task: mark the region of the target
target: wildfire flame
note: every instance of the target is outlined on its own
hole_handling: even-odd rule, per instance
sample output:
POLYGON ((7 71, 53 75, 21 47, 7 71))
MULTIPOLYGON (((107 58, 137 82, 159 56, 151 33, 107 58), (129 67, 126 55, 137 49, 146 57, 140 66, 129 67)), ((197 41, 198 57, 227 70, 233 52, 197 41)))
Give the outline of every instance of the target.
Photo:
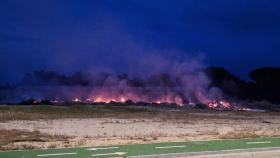
MULTIPOLYGON (((139 99, 128 98, 123 96, 111 98, 109 97, 100 96, 89 98, 85 99, 85 102, 90 103, 107 103, 107 104, 111 102, 124 103, 128 101, 129 100, 133 102, 138 102, 155 103, 160 105, 161 104, 175 104, 180 107, 187 106, 191 107, 195 107, 197 103, 193 102, 183 103, 183 101, 182 99, 178 97, 172 98, 168 97, 164 99, 160 100, 150 101, 143 101, 139 99)), ((217 110, 232 110, 245 111, 249 111, 252 109, 232 103, 229 102, 224 100, 212 100, 207 103, 204 104, 210 109, 217 110)), ((84 101, 78 98, 75 98, 71 101, 76 102, 82 102, 84 101)))
POLYGON ((207 104, 210 109, 221 110, 231 110, 246 111, 251 111, 252 109, 244 107, 244 105, 237 104, 235 103, 231 103, 227 101, 223 100, 219 101, 214 100, 214 101, 209 102, 209 104, 207 104))

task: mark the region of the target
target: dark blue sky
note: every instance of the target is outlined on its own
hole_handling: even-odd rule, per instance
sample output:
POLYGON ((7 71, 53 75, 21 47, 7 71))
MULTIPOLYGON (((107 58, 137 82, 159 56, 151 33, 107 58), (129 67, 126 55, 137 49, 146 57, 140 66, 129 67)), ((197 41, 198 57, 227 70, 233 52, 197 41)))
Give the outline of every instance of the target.
POLYGON ((13 81, 19 80, 24 73, 39 69, 47 69, 68 72, 80 70, 91 71, 98 69, 112 69, 118 71, 138 71, 142 65, 149 65, 156 58, 171 58, 183 60, 186 56, 203 56, 207 65, 219 66, 224 67, 245 79, 249 71, 257 67, 266 66, 280 66, 280 1, 276 0, 172 0, 55 0, 9 0, 0 2, 0 69, 1 75, 0 82, 13 81))

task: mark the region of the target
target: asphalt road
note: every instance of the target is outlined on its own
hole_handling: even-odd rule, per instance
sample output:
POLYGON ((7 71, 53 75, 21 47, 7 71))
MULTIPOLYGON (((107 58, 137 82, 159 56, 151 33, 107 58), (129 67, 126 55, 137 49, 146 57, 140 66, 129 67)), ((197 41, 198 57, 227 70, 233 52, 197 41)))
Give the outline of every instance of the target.
POLYGON ((176 142, 153 144, 129 145, 123 145, 100 147, 74 148, 54 149, 40 150, 18 151, 0 152, 0 158, 108 158, 129 157, 133 158, 142 157, 152 157, 158 155, 164 157, 168 157, 182 155, 188 155, 193 153, 218 152, 229 152, 247 149, 254 150, 256 149, 261 150, 268 148, 272 148, 271 149, 280 147, 280 138, 258 138, 254 139, 227 140, 203 141, 193 142, 176 142))

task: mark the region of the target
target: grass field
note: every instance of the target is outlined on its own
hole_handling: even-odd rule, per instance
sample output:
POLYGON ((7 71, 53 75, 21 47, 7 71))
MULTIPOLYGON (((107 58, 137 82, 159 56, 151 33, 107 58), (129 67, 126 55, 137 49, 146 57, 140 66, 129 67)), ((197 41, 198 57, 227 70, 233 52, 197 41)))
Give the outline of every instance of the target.
POLYGON ((148 155, 168 154, 193 152, 212 151, 232 150, 239 149, 266 148, 269 147, 280 147, 280 138, 258 138, 254 139, 249 139, 227 140, 199 141, 195 142, 176 142, 166 143, 130 145, 108 146, 98 147, 76 148, 55 149, 43 150, 15 151, 7 152, 0 152, 0 158, 36 158, 40 157, 51 158, 81 158, 98 157, 102 158, 115 157, 128 157, 148 155))
MULTIPOLYGON (((170 142, 177 142, 200 141, 222 139, 240 139, 247 138, 276 137, 280 136, 280 117, 279 113, 273 112, 264 112, 260 113, 256 112, 222 111, 215 111, 196 109, 167 109, 146 107, 130 106, 106 106, 78 105, 66 107, 64 106, 51 106, 38 105, 34 106, 0 106, 0 150, 23 150, 40 149, 63 148, 74 148, 98 146, 118 146, 126 144, 130 144, 127 148, 134 151, 135 144, 148 144, 170 142)), ((175 148, 171 150, 186 150, 190 148, 175 148)), ((211 146, 207 146, 211 151, 211 146)), ((76 155, 67 155, 71 157, 76 155)))
POLYGON ((83 105, 61 106, 39 105, 30 106, 22 105, 0 105, 0 121, 19 120, 28 120, 49 119, 72 118, 113 118, 156 118, 168 120, 183 119, 187 120, 190 119, 226 119, 243 119, 242 116, 248 117, 269 116, 279 116, 279 112, 267 112, 261 113, 238 111, 220 111, 197 109, 186 109, 182 108, 174 109, 165 109, 152 107, 130 106, 124 106, 90 105, 83 105), (192 116, 196 113, 196 117, 192 116))

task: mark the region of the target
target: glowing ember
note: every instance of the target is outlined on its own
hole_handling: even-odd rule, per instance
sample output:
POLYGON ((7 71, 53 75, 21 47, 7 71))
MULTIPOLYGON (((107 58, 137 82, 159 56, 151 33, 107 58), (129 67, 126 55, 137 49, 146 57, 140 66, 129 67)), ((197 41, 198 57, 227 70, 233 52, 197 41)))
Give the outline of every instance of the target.
POLYGON ((209 108, 214 109, 220 109, 224 110, 233 108, 234 106, 229 103, 230 102, 222 101, 210 101, 212 102, 208 103, 209 108))
POLYGON ((94 101, 97 102, 102 102, 102 98, 98 98, 94 101))
POLYGON ((121 100, 121 102, 125 102, 126 100, 126 99, 122 97, 121 100))
POLYGON ((242 105, 237 104, 235 103, 231 103, 227 101, 223 100, 219 101, 215 101, 215 100, 210 102, 206 105, 211 109, 220 110, 231 110, 246 111, 251 111, 251 109, 249 108, 247 108, 242 105))
POLYGON ((101 102, 108 103, 114 100, 115 99, 108 99, 99 97, 95 99, 95 102, 101 102))
POLYGON ((81 100, 77 98, 76 98, 71 101, 75 102, 81 102, 81 100))

